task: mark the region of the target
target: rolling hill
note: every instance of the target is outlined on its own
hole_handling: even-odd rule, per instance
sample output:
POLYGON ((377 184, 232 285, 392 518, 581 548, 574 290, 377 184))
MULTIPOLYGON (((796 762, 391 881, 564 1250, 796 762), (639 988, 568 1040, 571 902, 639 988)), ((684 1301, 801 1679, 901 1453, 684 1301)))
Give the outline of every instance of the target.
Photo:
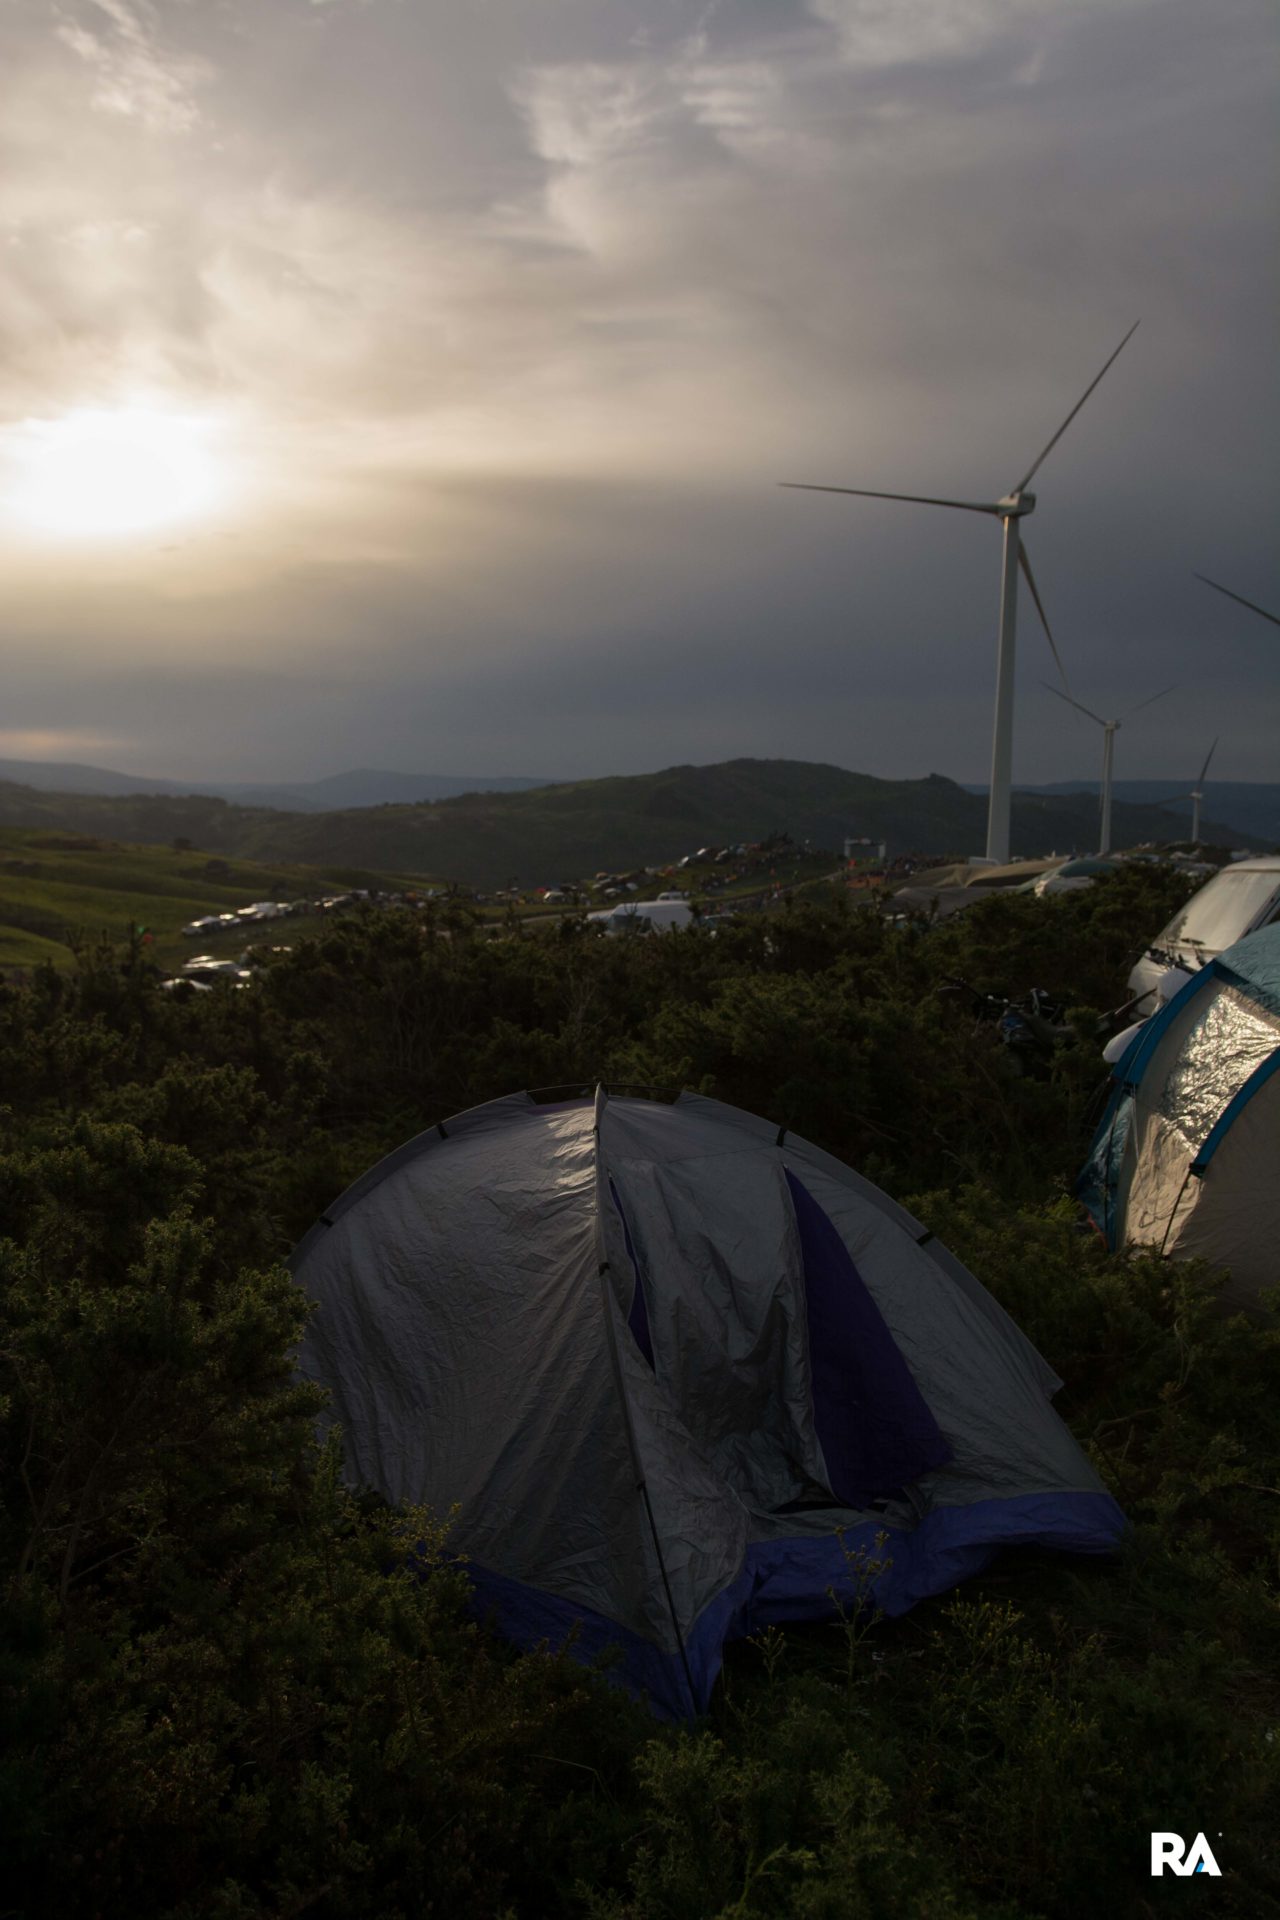
POLYGON ((48 792, 127 797, 135 794, 215 796, 238 805, 301 811, 432 801, 470 791, 521 791, 550 783, 526 777, 414 774, 374 769, 357 769, 307 782, 182 782, 166 778, 129 774, 87 764, 0 759, 0 779, 48 792))
MULTIPOLYGON (((795 761, 741 759, 709 766, 675 766, 656 773, 573 782, 506 794, 472 793, 431 803, 296 813, 234 806, 211 796, 56 794, 0 781, 0 826, 70 829, 143 844, 171 844, 180 838, 207 852, 259 861, 441 875, 486 888, 516 879, 526 887, 613 868, 670 861, 704 844, 757 840, 777 830, 838 850, 846 834, 887 840, 890 851, 932 855, 972 853, 984 844, 986 800, 938 774, 914 781, 886 781, 827 765, 795 761)), ((1017 855, 1091 849, 1097 844, 1097 801, 1091 795, 1018 793, 1014 802, 1013 845, 1017 855)), ((1177 839, 1186 825, 1181 817, 1154 806, 1117 803, 1113 814, 1116 845, 1177 839)), ((1229 827, 1206 820, 1204 836, 1230 844, 1240 839, 1229 827)))
POLYGON ((203 914, 233 911, 264 899, 303 901, 317 894, 398 884, 398 876, 341 868, 256 863, 167 846, 126 845, 82 833, 55 830, 29 831, 0 827, 0 968, 33 966, 43 960, 65 966, 73 940, 92 941, 104 933, 117 943, 127 938, 131 925, 151 932, 151 956, 168 968, 206 947, 229 958, 254 941, 295 941, 323 924, 314 914, 205 936, 198 942, 181 939, 181 925, 203 914))

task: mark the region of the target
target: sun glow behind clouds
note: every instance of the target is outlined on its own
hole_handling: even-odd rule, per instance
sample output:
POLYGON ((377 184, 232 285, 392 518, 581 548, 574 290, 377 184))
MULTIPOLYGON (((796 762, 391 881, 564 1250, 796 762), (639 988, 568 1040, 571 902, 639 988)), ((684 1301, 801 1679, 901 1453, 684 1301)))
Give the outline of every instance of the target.
POLYGON ((9 450, 8 503, 13 519, 32 532, 63 540, 119 540, 200 517, 221 502, 225 483, 210 448, 214 428, 209 420, 138 405, 108 410, 79 409, 52 420, 28 420, 14 433, 9 450))

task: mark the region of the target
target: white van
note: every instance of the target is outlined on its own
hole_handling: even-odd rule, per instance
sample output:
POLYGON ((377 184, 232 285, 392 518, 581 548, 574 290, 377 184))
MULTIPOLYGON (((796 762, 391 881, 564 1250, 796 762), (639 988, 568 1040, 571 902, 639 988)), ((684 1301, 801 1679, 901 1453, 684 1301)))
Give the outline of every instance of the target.
POLYGON ((593 913, 587 916, 590 921, 601 923, 608 935, 636 935, 687 927, 692 924, 694 917, 692 908, 686 900, 665 900, 627 902, 609 910, 593 913))
POLYGON ((1280 918, 1280 855, 1248 858, 1224 867, 1196 892, 1152 942, 1136 964, 1128 980, 1132 995, 1152 992, 1166 969, 1177 966, 1192 974, 1242 937, 1280 918))

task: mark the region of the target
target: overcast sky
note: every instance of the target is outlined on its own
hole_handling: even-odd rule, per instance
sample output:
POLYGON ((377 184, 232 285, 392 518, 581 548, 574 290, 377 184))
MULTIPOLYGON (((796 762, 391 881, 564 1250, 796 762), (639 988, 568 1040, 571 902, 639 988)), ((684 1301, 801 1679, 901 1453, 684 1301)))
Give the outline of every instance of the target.
MULTIPOLYGON (((1278 611, 1275 183, 1279 25, 1272 0, 342 0, 0 0, 0 473, 5 644, 0 655, 0 754, 95 762, 160 775, 306 778, 358 765, 445 772, 587 776, 747 754, 827 760, 879 775, 987 778, 994 682, 1000 523, 968 513, 778 490, 785 479, 993 500, 1014 485, 1135 318, 1140 329, 1037 476, 1026 545, 1076 695, 1108 717, 1174 681, 1178 690, 1121 731, 1116 774, 1191 779, 1216 734, 1221 778, 1280 779, 1280 632, 1195 582, 1193 568, 1278 611)), ((1099 731, 1042 690, 1053 664, 1025 592, 1020 611, 1015 777, 1026 782, 1097 774, 1099 731)))

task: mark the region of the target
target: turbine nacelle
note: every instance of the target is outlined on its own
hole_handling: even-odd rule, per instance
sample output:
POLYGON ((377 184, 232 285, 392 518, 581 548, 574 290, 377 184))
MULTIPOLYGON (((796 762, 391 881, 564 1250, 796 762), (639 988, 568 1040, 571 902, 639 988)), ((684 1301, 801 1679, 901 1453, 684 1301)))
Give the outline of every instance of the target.
POLYGON ((1034 493, 1020 490, 1016 490, 995 503, 1000 517, 1007 518, 1023 517, 1033 512, 1036 504, 1036 497, 1034 493))

